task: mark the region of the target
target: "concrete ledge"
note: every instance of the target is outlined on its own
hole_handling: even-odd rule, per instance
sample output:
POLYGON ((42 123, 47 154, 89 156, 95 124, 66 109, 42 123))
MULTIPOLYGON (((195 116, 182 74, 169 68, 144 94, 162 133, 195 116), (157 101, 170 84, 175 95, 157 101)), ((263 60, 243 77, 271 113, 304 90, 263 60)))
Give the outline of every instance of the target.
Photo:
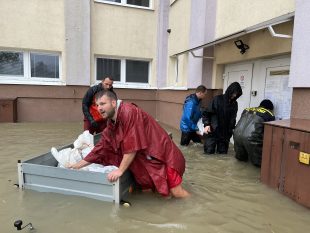
POLYGON ((0 122, 16 122, 17 120, 17 98, 13 98, 9 99, 0 99, 0 122))

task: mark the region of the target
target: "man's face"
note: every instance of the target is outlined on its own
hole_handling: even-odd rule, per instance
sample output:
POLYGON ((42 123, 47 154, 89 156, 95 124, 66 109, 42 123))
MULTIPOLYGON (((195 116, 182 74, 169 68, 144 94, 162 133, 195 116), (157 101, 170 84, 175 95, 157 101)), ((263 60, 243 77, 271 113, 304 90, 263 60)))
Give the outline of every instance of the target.
POLYGON ((198 92, 197 95, 198 99, 204 99, 206 95, 206 92, 198 92))
POLYGON ((237 93, 233 93, 230 97, 230 102, 232 102, 236 100, 237 98, 237 93))
POLYGON ((116 110, 116 100, 113 100, 108 97, 104 95, 100 98, 96 100, 96 102, 98 110, 102 116, 103 118, 112 119, 114 117, 116 110))
POLYGON ((105 91, 106 90, 110 90, 111 89, 113 85, 113 81, 111 79, 107 78, 106 78, 102 81, 102 85, 105 91))

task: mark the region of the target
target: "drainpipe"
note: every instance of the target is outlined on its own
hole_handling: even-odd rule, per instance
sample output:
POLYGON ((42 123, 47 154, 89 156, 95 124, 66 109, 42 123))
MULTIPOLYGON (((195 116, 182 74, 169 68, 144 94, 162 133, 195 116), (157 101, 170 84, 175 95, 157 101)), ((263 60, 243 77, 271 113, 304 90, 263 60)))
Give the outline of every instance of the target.
POLYGON ((214 57, 203 56, 199 56, 195 55, 193 51, 190 51, 190 53, 191 53, 193 57, 198 58, 208 59, 212 59, 213 61, 214 57))
POLYGON ((273 28, 271 24, 270 26, 269 24, 268 29, 270 33, 273 37, 288 38, 292 38, 292 36, 291 35, 279 34, 275 33, 274 29, 273 28))

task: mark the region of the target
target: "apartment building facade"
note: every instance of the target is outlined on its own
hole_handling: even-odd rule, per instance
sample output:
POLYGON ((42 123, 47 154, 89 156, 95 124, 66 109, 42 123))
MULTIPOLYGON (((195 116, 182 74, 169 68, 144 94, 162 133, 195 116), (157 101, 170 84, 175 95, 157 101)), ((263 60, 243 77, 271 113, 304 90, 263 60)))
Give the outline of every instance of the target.
POLYGON ((257 105, 265 96, 276 102, 279 118, 291 117, 309 119, 309 101, 304 100, 310 96, 310 83, 307 78, 306 66, 308 45, 305 40, 308 31, 304 29, 308 15, 304 13, 310 6, 307 1, 297 0, 276 0, 271 2, 266 0, 247 1, 243 0, 204 0, 44 0, 14 1, 0 0, 0 27, 2 34, 0 38, 0 101, 2 101, 0 118, 13 119, 13 114, 17 122, 42 121, 82 121, 81 100, 88 87, 98 82, 107 74, 115 79, 115 90, 121 99, 136 103, 160 121, 177 128, 185 96, 202 83, 209 89, 205 104, 215 95, 222 92, 233 81, 239 81, 245 93, 239 102, 240 108, 257 105))

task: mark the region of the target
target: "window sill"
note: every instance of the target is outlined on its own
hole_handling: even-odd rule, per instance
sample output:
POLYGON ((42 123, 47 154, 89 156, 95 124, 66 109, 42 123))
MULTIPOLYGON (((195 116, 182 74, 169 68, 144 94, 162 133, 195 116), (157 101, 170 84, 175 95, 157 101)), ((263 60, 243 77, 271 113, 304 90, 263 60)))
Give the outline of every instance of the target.
POLYGON ((145 10, 154 11, 154 9, 150 7, 137 6, 135 5, 125 4, 113 2, 109 2, 102 0, 94 0, 95 3, 99 3, 113 5, 123 7, 135 8, 145 10))
POLYGON ((21 79, 9 79, 1 80, 1 77, 0 80, 0 84, 19 85, 45 85, 58 86, 62 86, 66 85, 66 83, 58 79, 56 80, 51 80, 41 79, 37 80, 21 79))
POLYGON ((188 90, 188 88, 186 87, 182 87, 172 86, 168 86, 170 87, 166 87, 158 88, 158 90, 188 90))
MULTIPOLYGON (((157 89, 157 87, 153 87, 148 84, 132 83, 119 83, 114 81, 113 87, 115 88, 122 89, 157 89)), ((96 84, 101 83, 97 79, 96 84)))

